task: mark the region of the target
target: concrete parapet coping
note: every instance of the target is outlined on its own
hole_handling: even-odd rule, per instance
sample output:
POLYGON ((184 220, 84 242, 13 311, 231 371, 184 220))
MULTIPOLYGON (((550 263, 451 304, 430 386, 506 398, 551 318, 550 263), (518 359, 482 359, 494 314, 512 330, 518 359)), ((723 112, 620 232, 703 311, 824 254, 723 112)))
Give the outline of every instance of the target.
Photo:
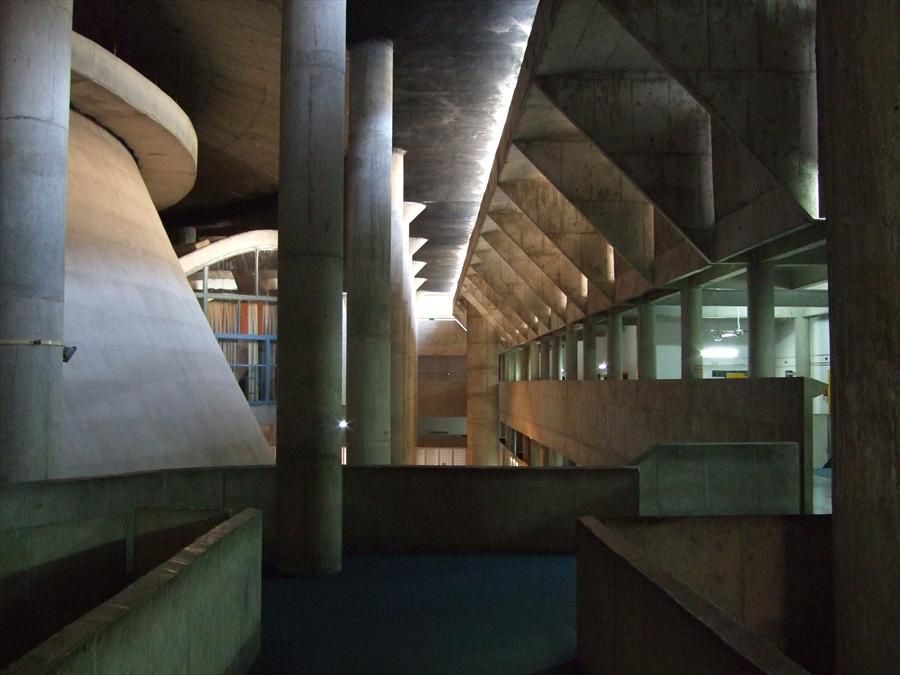
MULTIPOLYGON (((619 561, 648 582, 677 607, 678 613, 687 618, 747 665, 747 672, 784 675, 799 675, 807 672, 770 643, 749 630, 728 614, 711 603, 653 563, 637 544, 603 524, 594 516, 579 518, 578 554, 579 656, 583 654, 583 641, 588 637, 582 630, 582 605, 590 599, 582 596, 582 578, 591 572, 580 569, 589 562, 583 555, 584 541, 592 539, 604 547, 619 561)), ((682 658, 687 662, 691 657, 690 649, 693 644, 679 644, 682 658)), ((647 635, 655 634, 652 626, 647 626, 647 635)), ((661 631, 671 629, 670 625, 656 627, 661 631)))
MULTIPOLYGON (((251 507, 218 525, 119 593, 72 623, 4 670, 4 675, 20 675, 62 671, 78 672, 79 666, 97 662, 104 654, 124 670, 131 672, 150 666, 146 661, 148 646, 143 643, 146 633, 159 640, 160 633, 168 634, 173 644, 183 640, 196 641, 197 635, 186 633, 176 616, 169 616, 162 627, 155 622, 141 629, 137 615, 147 611, 144 621, 163 617, 166 613, 193 612, 193 606, 178 607, 178 593, 171 588, 205 557, 212 553, 231 535, 248 526, 256 528, 256 569, 249 572, 257 577, 260 573, 261 514, 251 507), (118 634, 105 636, 119 624, 118 634), (154 602, 155 595, 157 608, 147 612, 148 607, 154 602), (133 621, 127 626, 122 626, 130 617, 133 621)), ((228 671, 241 672, 252 664, 258 650, 259 605, 257 603, 256 629, 244 645, 228 645, 237 655, 228 664, 228 671)), ((179 651, 175 645, 169 655, 149 659, 161 662, 170 659, 183 659, 182 666, 188 663, 188 654, 193 648, 179 651)), ((182 583, 181 596, 197 596, 196 589, 186 590, 182 583)), ((211 634, 205 642, 216 643, 224 636, 211 634)), ((220 561, 218 570, 231 569, 233 565, 220 561)), ((201 581, 195 581, 192 585, 206 587, 201 581)), ((211 643, 206 649, 216 649, 211 643)), ((239 588, 240 596, 246 592, 239 588)))
POLYGON ((157 210, 162 210, 180 201, 192 188, 196 180, 198 148, 197 135, 186 113, 165 93, 136 70, 96 43, 78 34, 72 33, 72 50, 71 106, 116 136, 133 154, 157 210))

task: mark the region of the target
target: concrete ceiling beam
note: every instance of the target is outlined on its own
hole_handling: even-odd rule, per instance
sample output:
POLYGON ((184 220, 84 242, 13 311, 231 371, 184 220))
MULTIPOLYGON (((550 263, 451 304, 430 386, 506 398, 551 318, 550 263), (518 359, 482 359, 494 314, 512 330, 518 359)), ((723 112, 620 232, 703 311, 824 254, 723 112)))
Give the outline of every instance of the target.
POLYGON ((468 282, 483 295, 483 303, 491 305, 497 309, 503 316, 509 329, 510 334, 521 336, 525 339, 531 339, 537 336, 537 331, 533 329, 533 324, 527 320, 528 314, 524 311, 522 315, 512 306, 516 301, 507 295, 497 291, 482 275, 473 260, 467 278, 468 282))
POLYGON ((816 4, 813 0, 785 0, 775 12, 769 0, 755 0, 739 3, 699 3, 695 11, 686 12, 680 0, 601 0, 610 21, 620 24, 715 117, 741 140, 750 151, 785 188, 810 217, 818 218, 818 157, 815 42, 816 4))
POLYGON ((515 331, 510 329, 505 319, 497 308, 484 298, 482 294, 471 283, 467 278, 462 285, 461 292, 461 296, 477 307, 478 311, 492 323, 501 335, 509 339, 514 339, 515 331))
POLYGON ((499 188, 521 210, 566 257, 604 296, 609 307, 615 297, 615 262, 613 247, 580 212, 572 206, 546 178, 539 177, 531 179, 501 182, 499 188))
POLYGON ((577 306, 570 302, 566 295, 540 267, 507 235, 488 216, 482 228, 481 236, 508 265, 517 273, 530 288, 564 325, 570 320, 581 318, 583 313, 577 306))
POLYGON ((622 176, 622 172, 598 151, 586 137, 578 141, 516 141, 515 146, 535 167, 572 207, 578 210, 586 219, 645 280, 653 282, 654 241, 654 209, 642 194, 622 176))
POLYGON ((501 338, 513 344, 517 342, 513 337, 514 333, 510 334, 504 322, 497 318, 498 311, 494 308, 490 308, 484 304, 483 299, 479 294, 475 293, 470 283, 464 281, 461 287, 460 295, 475 307, 480 314, 494 326, 501 338))
POLYGON ((490 213, 490 221, 512 241, 551 281, 568 298, 567 310, 571 315, 573 306, 583 315, 603 309, 609 304, 607 299, 602 293, 530 219, 510 203, 507 207, 490 213))
POLYGON ((715 222, 712 157, 709 113, 673 78, 663 73, 637 73, 616 71, 554 75, 537 78, 536 85, 548 101, 589 138, 596 146, 648 199, 654 203, 699 250, 709 250, 715 222))
POLYGON ((551 309, 534 294, 524 281, 490 246, 484 239, 479 240, 472 263, 473 268, 506 302, 508 306, 539 334, 550 331, 554 318, 551 309))

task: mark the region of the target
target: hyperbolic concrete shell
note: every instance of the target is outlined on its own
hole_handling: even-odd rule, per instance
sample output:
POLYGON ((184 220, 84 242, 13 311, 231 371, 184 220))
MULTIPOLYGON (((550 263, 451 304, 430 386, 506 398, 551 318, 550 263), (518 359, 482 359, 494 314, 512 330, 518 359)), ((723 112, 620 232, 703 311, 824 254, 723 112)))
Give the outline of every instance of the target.
POLYGON ((172 467, 244 464, 272 461, 272 454, 186 280, 132 155, 114 136, 75 112, 70 119, 66 261, 65 342, 78 347, 77 354, 63 367, 64 395, 63 442, 57 477, 105 474, 172 467))

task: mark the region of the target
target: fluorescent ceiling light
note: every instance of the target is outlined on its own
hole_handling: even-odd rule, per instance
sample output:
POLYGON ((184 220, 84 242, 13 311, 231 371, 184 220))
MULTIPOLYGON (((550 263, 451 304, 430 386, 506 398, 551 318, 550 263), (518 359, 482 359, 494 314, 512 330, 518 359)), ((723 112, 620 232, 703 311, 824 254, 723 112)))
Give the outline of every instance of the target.
POLYGON ((704 358, 717 359, 722 358, 726 359, 731 358, 736 358, 738 355, 738 348, 730 347, 714 346, 716 347, 706 347, 701 350, 701 356, 704 358))

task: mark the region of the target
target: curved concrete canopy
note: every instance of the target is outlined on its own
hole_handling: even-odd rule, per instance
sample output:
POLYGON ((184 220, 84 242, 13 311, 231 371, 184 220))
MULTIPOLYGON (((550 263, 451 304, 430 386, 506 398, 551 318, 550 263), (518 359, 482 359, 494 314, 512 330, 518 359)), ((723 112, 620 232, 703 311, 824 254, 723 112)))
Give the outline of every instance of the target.
POLYGON ((180 201, 193 188, 197 173, 197 136, 188 116, 167 94, 133 68, 96 43, 78 34, 72 33, 72 50, 71 106, 76 111, 88 117, 115 135, 132 152, 156 209, 162 210, 180 201))
POLYGON ((278 230, 252 230, 216 241, 208 246, 196 250, 181 257, 180 262, 185 274, 189 275, 201 270, 204 266, 257 249, 278 249, 278 230))

